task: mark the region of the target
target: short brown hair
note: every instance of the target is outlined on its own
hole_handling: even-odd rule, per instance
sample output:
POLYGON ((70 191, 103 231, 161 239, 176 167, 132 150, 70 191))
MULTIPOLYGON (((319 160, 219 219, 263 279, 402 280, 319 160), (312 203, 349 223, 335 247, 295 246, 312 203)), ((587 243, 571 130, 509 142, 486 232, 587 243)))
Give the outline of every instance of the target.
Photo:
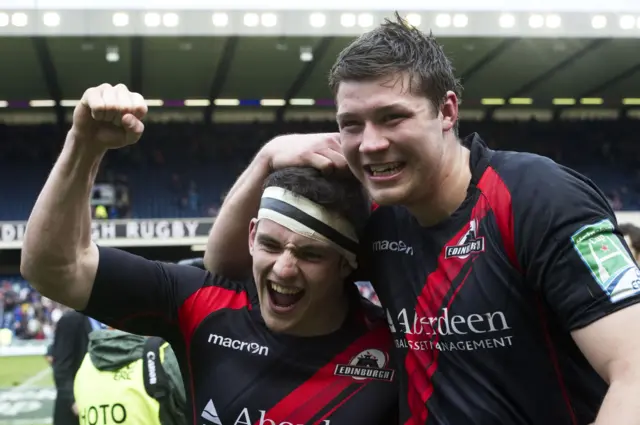
POLYGON ((362 35, 342 51, 330 71, 329 85, 335 96, 341 82, 374 80, 383 77, 395 78, 400 74, 408 74, 410 78, 410 89, 413 93, 423 95, 431 101, 435 108, 439 108, 443 104, 447 91, 453 91, 460 99, 462 90, 461 82, 454 76, 454 69, 448 57, 431 33, 427 34, 411 26, 396 12, 394 21, 387 19, 378 27, 362 35))

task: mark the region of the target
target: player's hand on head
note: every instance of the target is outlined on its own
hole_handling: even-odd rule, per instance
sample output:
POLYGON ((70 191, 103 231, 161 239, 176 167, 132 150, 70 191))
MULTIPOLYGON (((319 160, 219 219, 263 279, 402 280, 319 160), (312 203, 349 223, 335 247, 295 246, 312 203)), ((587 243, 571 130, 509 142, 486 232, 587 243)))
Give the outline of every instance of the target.
POLYGON ((269 164, 272 170, 295 166, 310 166, 325 172, 331 172, 337 170, 343 170, 349 168, 342 152, 339 139, 339 133, 314 133, 310 134, 294 134, 279 136, 270 141, 263 149, 269 159, 269 164))
POLYGON ((113 86, 109 84, 103 84, 96 87, 89 88, 83 95, 81 100, 74 110, 72 131, 75 137, 85 143, 94 144, 96 148, 107 149, 116 149, 136 143, 140 138, 144 130, 143 119, 146 115, 148 110, 145 100, 139 93, 131 92, 123 83, 113 86))

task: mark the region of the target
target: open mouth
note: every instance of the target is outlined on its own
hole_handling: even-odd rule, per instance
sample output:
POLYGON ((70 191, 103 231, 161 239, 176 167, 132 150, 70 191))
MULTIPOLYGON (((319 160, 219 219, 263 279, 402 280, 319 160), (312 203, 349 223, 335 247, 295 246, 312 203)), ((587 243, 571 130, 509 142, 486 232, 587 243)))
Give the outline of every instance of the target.
POLYGON ((391 176, 396 174, 400 172, 407 165, 403 162, 389 162, 391 163, 375 164, 365 165, 365 171, 370 175, 374 177, 380 177, 391 176))
POLYGON ((271 304, 275 309, 276 311, 283 312, 289 311, 295 307, 296 303, 300 301, 304 295, 305 291, 302 289, 278 284, 269 280, 267 282, 267 288, 271 304))

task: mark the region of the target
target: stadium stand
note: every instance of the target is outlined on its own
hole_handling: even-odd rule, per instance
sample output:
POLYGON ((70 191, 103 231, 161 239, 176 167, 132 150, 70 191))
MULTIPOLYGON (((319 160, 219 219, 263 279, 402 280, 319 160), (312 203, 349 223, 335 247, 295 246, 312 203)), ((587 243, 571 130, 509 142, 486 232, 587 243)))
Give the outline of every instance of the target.
MULTIPOLYGON (((130 207, 112 207, 109 218, 175 218, 213 216, 225 192, 261 145, 277 134, 297 132, 336 131, 335 123, 330 121, 315 122, 302 121, 276 125, 270 123, 228 124, 211 127, 190 123, 150 124, 141 143, 129 149, 110 152, 97 182, 115 184, 117 197, 129 197, 130 207)), ((461 123, 460 134, 466 134, 470 130, 478 131, 492 147, 539 153, 581 171, 597 183, 610 198, 616 209, 639 209, 640 173, 633 166, 639 155, 633 136, 640 128, 640 123, 636 121, 621 123, 613 121, 553 122, 524 122, 503 122, 461 123)), ((0 145, 0 161, 2 165, 0 192, 9 194, 12 200, 0 210, 0 220, 26 220, 37 195, 57 154, 62 138, 55 126, 5 127, 0 129, 0 137, 7 141, 0 145)))

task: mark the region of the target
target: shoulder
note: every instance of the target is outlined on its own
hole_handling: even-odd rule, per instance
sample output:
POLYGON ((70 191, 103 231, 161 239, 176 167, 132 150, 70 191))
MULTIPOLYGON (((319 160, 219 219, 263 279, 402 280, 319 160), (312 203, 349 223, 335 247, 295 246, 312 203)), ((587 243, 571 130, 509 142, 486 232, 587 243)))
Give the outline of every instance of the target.
POLYGON ((530 153, 507 151, 493 151, 488 168, 483 177, 493 172, 509 189, 515 189, 524 186, 532 186, 539 182, 551 181, 555 175, 565 173, 564 167, 549 158, 530 153))
POLYGON ((190 332, 194 332, 199 324, 208 317, 213 314, 219 315, 234 312, 244 312, 254 309, 257 303, 257 293, 253 280, 235 280, 219 274, 205 272, 205 279, 202 285, 195 288, 186 295, 181 305, 181 312, 184 325, 188 325, 190 332))
POLYGON ((534 154, 528 153, 504 151, 496 151, 489 165, 510 191, 513 198, 520 198, 543 197, 549 199, 555 199, 561 200, 567 195, 589 195, 597 197, 603 197, 602 193, 592 181, 585 176, 574 170, 558 163, 549 158, 534 154))
POLYGON ((510 203, 515 221, 525 218, 535 221, 552 221, 568 218, 572 220, 586 215, 608 217, 614 217, 613 211, 605 195, 590 179, 574 170, 559 164, 548 158, 533 154, 503 151, 496 151, 483 178, 492 174, 496 175, 487 187, 502 189, 499 198, 510 203))
POLYGON ((520 263, 526 265, 548 257, 553 250, 564 253, 562 259, 566 261, 566 250, 571 247, 577 233, 596 228, 601 230, 614 231, 617 222, 615 214, 607 198, 595 184, 585 176, 570 168, 563 166, 548 158, 532 154, 496 151, 490 165, 498 179, 499 184, 486 185, 492 190, 496 187, 501 187, 499 196, 493 196, 505 207, 501 218, 505 229, 509 229, 512 236, 511 240, 519 254, 520 263))
POLYGON ((193 266, 170 263, 156 262, 163 274, 167 275, 172 283, 172 290, 178 301, 180 308, 186 311, 190 311, 189 315, 196 314, 195 311, 219 311, 227 309, 235 310, 250 306, 255 292, 253 279, 232 279, 222 274, 210 272, 193 266))
POLYGON ((228 278, 227 276, 217 273, 213 273, 201 268, 190 265, 167 263, 159 263, 161 268, 178 280, 183 281, 187 280, 201 282, 201 287, 216 287, 226 289, 237 292, 245 291, 252 282, 251 279, 240 280, 228 278))

